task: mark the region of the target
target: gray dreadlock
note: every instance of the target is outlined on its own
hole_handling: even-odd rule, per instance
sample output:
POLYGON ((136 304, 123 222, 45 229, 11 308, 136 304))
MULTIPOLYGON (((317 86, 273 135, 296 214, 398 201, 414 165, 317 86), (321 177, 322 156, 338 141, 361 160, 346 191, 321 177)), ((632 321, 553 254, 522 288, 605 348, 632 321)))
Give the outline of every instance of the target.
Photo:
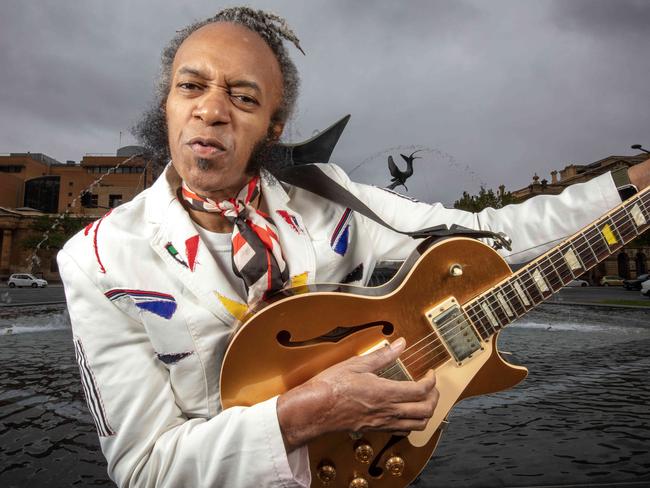
POLYGON ((170 158, 167 135, 167 129, 164 108, 171 84, 173 60, 181 44, 195 31, 208 24, 218 22, 229 22, 242 25, 261 36, 272 50, 278 61, 283 79, 283 93, 280 105, 273 115, 273 122, 285 122, 293 112, 298 95, 300 82, 299 74, 284 45, 283 40, 289 41, 304 54, 298 39, 284 18, 272 13, 247 7, 233 7, 222 10, 212 17, 192 24, 179 31, 162 52, 160 73, 153 103, 143 114, 131 131, 145 148, 154 165, 159 167, 165 164, 170 158))

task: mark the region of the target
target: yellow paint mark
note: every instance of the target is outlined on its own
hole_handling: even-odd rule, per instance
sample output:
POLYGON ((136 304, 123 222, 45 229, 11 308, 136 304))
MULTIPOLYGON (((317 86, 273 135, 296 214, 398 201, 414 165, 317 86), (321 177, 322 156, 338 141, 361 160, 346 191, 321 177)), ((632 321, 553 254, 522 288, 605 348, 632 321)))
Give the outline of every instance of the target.
POLYGON ((617 243, 618 241, 615 236, 609 224, 606 224, 602 229, 601 231, 606 240, 609 245, 613 245, 617 243))
POLYGON ((300 274, 292 276, 291 279, 291 287, 296 294, 305 293, 308 291, 307 283, 308 277, 308 271, 300 274))
POLYGON ((215 292, 215 294, 219 300, 229 313, 238 320, 242 320, 245 316, 248 310, 248 306, 242 303, 231 299, 219 293, 215 292))

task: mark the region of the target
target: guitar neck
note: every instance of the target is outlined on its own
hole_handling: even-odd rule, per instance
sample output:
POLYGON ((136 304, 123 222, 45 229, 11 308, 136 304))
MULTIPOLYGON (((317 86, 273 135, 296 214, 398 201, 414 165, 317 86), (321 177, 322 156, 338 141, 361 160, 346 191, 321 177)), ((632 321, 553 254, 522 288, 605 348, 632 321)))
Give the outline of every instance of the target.
POLYGON ((467 315, 475 326, 482 338, 486 340, 515 320, 546 300, 570 282, 592 268, 642 233, 650 227, 650 187, 641 191, 594 222, 531 262, 491 289, 476 297, 466 304, 464 308, 467 315))

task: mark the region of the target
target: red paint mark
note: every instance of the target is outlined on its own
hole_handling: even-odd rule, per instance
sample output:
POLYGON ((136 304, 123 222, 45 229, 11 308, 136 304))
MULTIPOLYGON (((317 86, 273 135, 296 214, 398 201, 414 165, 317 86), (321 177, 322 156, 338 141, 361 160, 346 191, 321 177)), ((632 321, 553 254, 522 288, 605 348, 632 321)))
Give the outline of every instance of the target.
POLYGON ((199 240, 199 234, 189 238, 185 241, 187 260, 188 258, 188 265, 191 271, 195 270, 194 269, 196 256, 197 255, 199 240))
POLYGON ((102 217, 98 220, 94 231, 93 240, 93 246, 96 258, 100 268, 100 271, 105 274, 106 271, 100 258, 98 248, 98 243, 97 238, 98 232, 100 225, 104 218, 108 216, 112 212, 112 208, 102 217))
POLYGON ((300 233, 300 229, 297 224, 295 217, 284 210, 277 210, 277 212, 291 227, 296 233, 300 233))

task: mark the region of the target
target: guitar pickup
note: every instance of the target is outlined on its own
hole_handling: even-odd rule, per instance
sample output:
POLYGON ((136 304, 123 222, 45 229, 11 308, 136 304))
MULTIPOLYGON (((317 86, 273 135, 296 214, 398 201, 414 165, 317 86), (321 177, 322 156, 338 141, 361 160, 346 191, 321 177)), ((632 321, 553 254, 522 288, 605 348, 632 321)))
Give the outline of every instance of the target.
MULTIPOLYGON (((394 363, 376 372, 377 375, 388 379, 399 381, 413 381, 412 377, 400 359, 398 358, 394 363)), ((384 339, 368 349, 359 354, 361 356, 366 355, 389 345, 388 341, 384 339)))
POLYGON ((455 298, 451 297, 440 304, 426 311, 426 317, 433 329, 459 366, 471 358, 476 354, 484 350, 480 336, 467 317, 455 298))

